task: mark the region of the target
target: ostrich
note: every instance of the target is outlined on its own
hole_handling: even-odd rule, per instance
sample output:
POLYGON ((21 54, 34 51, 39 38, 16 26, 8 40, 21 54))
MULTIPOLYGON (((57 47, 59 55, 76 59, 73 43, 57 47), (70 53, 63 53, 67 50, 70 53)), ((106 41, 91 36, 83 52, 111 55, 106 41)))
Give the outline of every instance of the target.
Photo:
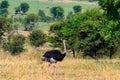
POLYGON ((48 73, 50 73, 50 67, 52 63, 54 64, 53 68, 54 66, 54 75, 56 75, 56 64, 57 62, 61 62, 64 58, 66 55, 66 43, 65 45, 66 40, 63 40, 64 49, 64 53, 63 54, 58 50, 52 50, 45 52, 44 56, 43 54, 42 61, 44 61, 49 62, 48 69, 48 73))

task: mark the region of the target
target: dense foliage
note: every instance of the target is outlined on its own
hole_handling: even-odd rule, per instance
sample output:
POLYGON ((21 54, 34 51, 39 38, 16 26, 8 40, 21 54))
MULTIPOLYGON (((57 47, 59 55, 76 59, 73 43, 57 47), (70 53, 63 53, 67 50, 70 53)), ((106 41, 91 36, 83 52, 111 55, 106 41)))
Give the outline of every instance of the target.
POLYGON ((17 54, 23 51, 24 49, 25 37, 24 37, 21 35, 14 35, 10 41, 7 41, 3 43, 3 49, 6 51, 8 51, 12 54, 17 54))
POLYGON ((119 20, 120 18, 120 1, 118 0, 100 0, 99 3, 99 4, 104 11, 106 15, 109 20, 119 20))
POLYGON ((50 10, 51 13, 55 21, 58 20, 59 20, 63 19, 64 15, 64 11, 62 7, 58 6, 56 7, 52 7, 50 10))
POLYGON ((74 58, 75 56, 75 52, 79 52, 79 51, 83 52, 83 55, 88 55, 94 58, 100 57, 99 58, 106 56, 109 56, 111 59, 116 50, 119 45, 120 38, 118 37, 120 36, 119 32, 120 30, 118 21, 110 20, 106 19, 105 15, 102 13, 100 9, 98 9, 94 8, 96 9, 87 10, 87 11, 83 13, 75 14, 72 18, 65 21, 53 24, 50 28, 50 32, 52 35, 50 39, 50 42, 54 44, 52 45, 59 47, 60 41, 62 39, 66 39, 67 41, 67 48, 71 50, 73 53, 74 58), (56 44, 54 43, 55 41, 56 43, 56 44), (112 29, 114 30, 111 30, 112 29))
POLYGON ((8 10, 7 10, 9 6, 9 5, 8 1, 2 1, 0 4, 0 15, 5 16, 7 16, 8 12, 8 10))
POLYGON ((15 14, 23 13, 24 14, 28 11, 30 7, 28 3, 22 3, 17 7, 15 9, 15 14))
POLYGON ((29 38, 31 45, 32 45, 36 47, 42 46, 46 41, 46 35, 40 30, 34 30, 30 33, 29 38))
POLYGON ((57 23, 51 26, 50 31, 50 32, 55 35, 50 38, 52 39, 51 42, 56 42, 58 43, 54 45, 57 45, 58 44, 59 46, 60 42, 58 42, 62 39, 66 39, 67 40, 67 44, 69 45, 67 45, 68 49, 70 49, 73 53, 74 58, 75 56, 75 51, 80 52, 78 51, 90 50, 91 47, 94 46, 96 45, 94 44, 98 45, 96 44, 97 42, 97 40, 98 39, 94 38, 100 35, 98 32, 98 30, 99 30, 101 26, 100 25, 100 21, 99 21, 103 15, 102 14, 98 9, 93 9, 95 10, 86 11, 85 13, 77 14, 72 18, 64 22, 57 23), (96 43, 94 43, 95 40, 96 42, 96 43))
POLYGON ((24 14, 25 13, 29 10, 29 4, 27 3, 22 3, 20 4, 21 10, 24 14))

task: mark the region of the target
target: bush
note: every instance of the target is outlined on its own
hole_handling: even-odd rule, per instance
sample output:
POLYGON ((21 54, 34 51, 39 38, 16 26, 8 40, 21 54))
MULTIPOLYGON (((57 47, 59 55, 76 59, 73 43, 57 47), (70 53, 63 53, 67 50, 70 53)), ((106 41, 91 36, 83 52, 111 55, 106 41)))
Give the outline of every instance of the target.
POLYGON ((10 41, 3 43, 3 49, 6 51, 8 51, 12 54, 19 53, 23 51, 24 50, 24 46, 23 46, 25 42, 25 38, 21 35, 14 35, 10 41))
POLYGON ((40 30, 35 30, 31 32, 29 36, 29 38, 31 45, 35 46, 36 47, 42 46, 46 41, 46 35, 40 30))
POLYGON ((28 14, 24 20, 25 27, 24 25, 25 31, 32 31, 35 27, 35 22, 36 24, 39 18, 39 16, 35 14, 28 14))

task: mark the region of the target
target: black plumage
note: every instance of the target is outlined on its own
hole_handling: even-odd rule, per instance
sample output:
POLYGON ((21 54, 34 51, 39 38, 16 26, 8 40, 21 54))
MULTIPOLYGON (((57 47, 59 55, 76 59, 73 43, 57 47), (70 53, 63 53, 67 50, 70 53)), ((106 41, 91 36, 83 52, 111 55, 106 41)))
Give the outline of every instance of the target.
MULTIPOLYGON (((43 56, 45 59, 46 57, 48 62, 49 62, 51 58, 52 58, 57 61, 62 61, 66 55, 66 53, 62 54, 59 50, 49 50, 51 51, 47 51, 43 56)), ((44 59, 43 61, 45 61, 44 59)), ((51 61, 51 63, 52 63, 52 62, 51 61)))

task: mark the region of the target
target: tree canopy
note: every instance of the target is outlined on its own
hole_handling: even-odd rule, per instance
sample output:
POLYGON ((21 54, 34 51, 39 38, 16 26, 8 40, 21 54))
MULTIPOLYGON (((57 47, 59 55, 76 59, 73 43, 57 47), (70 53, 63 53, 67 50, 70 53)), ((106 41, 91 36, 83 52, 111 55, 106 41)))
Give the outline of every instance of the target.
MULTIPOLYGON (((79 52, 79 51, 83 52, 83 55, 90 55, 92 57, 100 57, 98 58, 105 56, 109 56, 111 58, 115 52, 116 48, 116 42, 120 41, 119 36, 113 36, 118 39, 119 39, 119 40, 115 40, 112 36, 109 36, 112 34, 107 33, 107 31, 109 32, 109 28, 113 28, 115 28, 117 26, 119 27, 117 22, 110 21, 106 20, 105 16, 104 15, 101 11, 100 9, 94 8, 95 9, 88 10, 82 13, 76 14, 71 18, 69 19, 68 20, 53 24, 50 28, 50 33, 55 36, 51 36, 50 41, 55 43, 52 44, 55 45, 58 47, 59 47, 61 39, 66 39, 67 41, 67 48, 71 50, 73 52, 73 56, 75 56, 75 52, 79 52), (108 25, 109 27, 108 29, 108 25)), ((119 34, 119 32, 117 31, 114 32, 116 33, 111 32, 114 34, 119 34)), ((120 29, 118 28, 117 28, 114 30, 120 29)))
POLYGON ((7 10, 9 6, 9 5, 8 1, 2 1, 0 4, 0 15, 7 16, 8 12, 8 10, 7 10))
POLYGON ((80 12, 81 12, 82 8, 80 5, 77 5, 73 6, 73 9, 75 13, 80 12))
POLYGON ((29 10, 29 6, 30 7, 28 3, 22 3, 20 4, 21 10, 24 14, 25 13, 29 10))
POLYGON ((52 7, 50 10, 51 13, 54 19, 55 20, 59 20, 63 19, 64 15, 64 11, 62 7, 58 6, 56 7, 52 7))
POLYGON ((99 0, 99 4, 104 11, 107 17, 107 18, 111 20, 111 19, 115 19, 113 20, 118 19, 116 20, 120 19, 120 0, 99 0))

